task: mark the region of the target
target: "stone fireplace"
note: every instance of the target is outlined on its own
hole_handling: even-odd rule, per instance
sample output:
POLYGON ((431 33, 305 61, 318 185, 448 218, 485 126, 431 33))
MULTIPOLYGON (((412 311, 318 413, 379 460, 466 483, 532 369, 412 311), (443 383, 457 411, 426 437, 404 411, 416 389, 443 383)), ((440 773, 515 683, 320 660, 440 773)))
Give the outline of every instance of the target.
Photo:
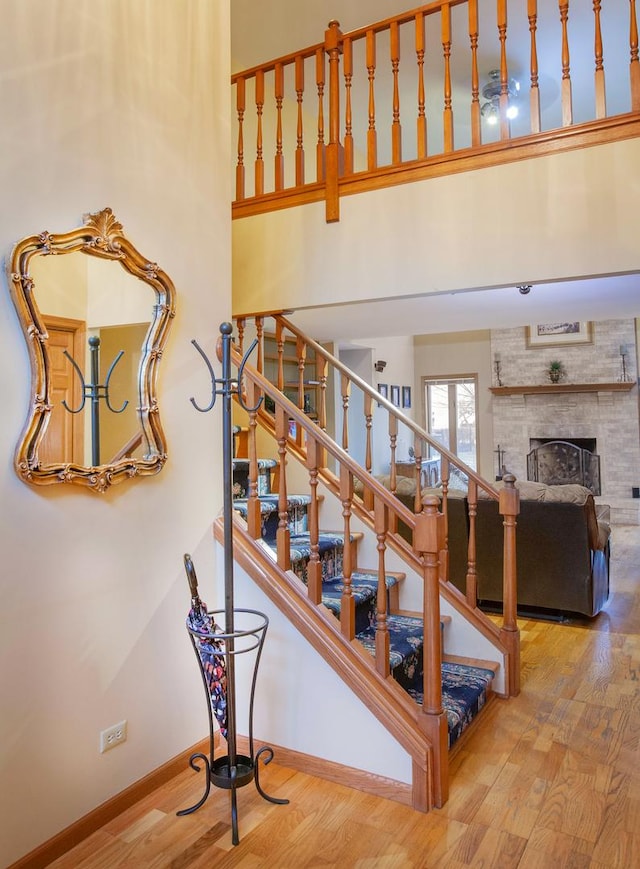
POLYGON ((618 383, 619 346, 624 343, 635 349, 635 327, 633 319, 595 322, 592 344, 531 349, 526 346, 525 328, 494 330, 491 335, 492 353, 500 352, 502 388, 492 388, 492 401, 494 444, 504 451, 504 468, 520 479, 528 478, 527 458, 533 447, 552 440, 569 441, 598 454, 600 469, 599 501, 610 504, 614 521, 636 524, 640 522, 640 500, 632 498, 632 489, 640 485, 640 438, 636 360, 635 352, 629 353, 629 383, 618 383), (567 379, 559 385, 550 384, 544 373, 551 359, 561 359, 568 373, 567 379))

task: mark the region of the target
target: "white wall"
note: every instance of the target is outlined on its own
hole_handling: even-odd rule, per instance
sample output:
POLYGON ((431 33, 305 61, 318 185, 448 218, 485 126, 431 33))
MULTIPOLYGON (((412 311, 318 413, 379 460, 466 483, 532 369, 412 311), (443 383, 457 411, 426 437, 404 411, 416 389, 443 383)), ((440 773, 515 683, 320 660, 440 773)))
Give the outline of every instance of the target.
MULTIPOLYGON (((640 181, 636 168, 640 163, 640 139, 629 140, 453 175, 342 198, 340 223, 326 224, 323 202, 235 221, 233 229, 233 306, 236 313, 380 299, 456 290, 542 282, 637 270, 639 265, 636 220, 640 181)), ((391 309, 389 334, 393 334, 393 313, 391 309)))
POLYGON ((114 0, 106 3, 0 1, 0 64, 3 153, 0 176, 4 207, 0 213, 0 245, 6 258, 18 238, 43 231, 64 232, 80 224, 83 213, 111 206, 138 250, 167 270, 177 286, 177 312, 160 372, 160 406, 170 460, 159 476, 121 485, 103 496, 68 487, 29 488, 13 472, 13 452, 27 413, 30 374, 26 347, 6 286, 0 294, 0 388, 3 422, 0 431, 0 480, 2 573, 0 577, 0 817, 0 864, 4 867, 205 735, 206 725, 200 679, 183 623, 190 599, 182 565, 182 552, 193 553, 205 599, 212 605, 215 561, 210 525, 221 504, 219 413, 201 416, 188 404, 191 395, 208 402, 208 376, 189 341, 194 336, 212 353, 218 326, 230 313, 229 54, 229 2, 114 0), (98 731, 125 718, 129 721, 128 742, 108 754, 98 754, 98 731))

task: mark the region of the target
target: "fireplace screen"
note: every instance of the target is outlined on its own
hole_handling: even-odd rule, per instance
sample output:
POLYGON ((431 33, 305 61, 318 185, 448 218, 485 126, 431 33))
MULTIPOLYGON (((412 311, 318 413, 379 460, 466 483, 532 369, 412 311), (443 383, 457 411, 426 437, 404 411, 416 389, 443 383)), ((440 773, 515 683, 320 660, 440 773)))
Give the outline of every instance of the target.
POLYGON ((529 480, 554 485, 576 483, 587 487, 595 495, 601 495, 600 466, 600 457, 595 453, 567 441, 549 441, 532 449, 527 458, 527 476, 529 480))

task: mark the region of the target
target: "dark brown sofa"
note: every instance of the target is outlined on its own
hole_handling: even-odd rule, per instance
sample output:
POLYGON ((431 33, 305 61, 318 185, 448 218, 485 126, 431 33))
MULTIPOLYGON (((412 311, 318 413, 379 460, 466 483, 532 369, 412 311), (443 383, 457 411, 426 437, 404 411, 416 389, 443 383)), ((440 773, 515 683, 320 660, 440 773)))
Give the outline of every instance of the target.
MULTIPOLYGON (((516 532, 517 554, 518 610, 520 614, 561 615, 579 614, 592 617, 602 609, 609 596, 609 580, 610 528, 607 522, 598 518, 592 493, 584 487, 576 485, 551 486, 519 480, 516 485, 520 493, 520 509, 516 532)), ((479 605, 488 610, 501 608, 503 597, 503 522, 497 502, 481 495, 478 499, 476 523, 476 565, 479 605)), ((449 580, 465 594, 468 550, 468 503, 464 492, 451 488, 448 498, 449 532, 449 580)), ((415 481, 398 477, 396 495, 409 509, 414 510, 415 481)), ((411 542, 408 528, 400 522, 399 533, 411 542)), ((425 489, 422 494, 442 495, 438 489, 425 489)), ((379 477, 379 481, 388 486, 388 477, 379 477)), ((503 483, 495 483, 499 490, 503 483)))

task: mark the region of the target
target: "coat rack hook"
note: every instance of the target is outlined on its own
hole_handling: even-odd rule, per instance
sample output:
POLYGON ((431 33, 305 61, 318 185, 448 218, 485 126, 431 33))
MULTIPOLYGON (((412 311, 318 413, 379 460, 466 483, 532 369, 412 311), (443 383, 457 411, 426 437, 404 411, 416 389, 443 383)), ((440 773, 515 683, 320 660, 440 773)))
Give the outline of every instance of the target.
POLYGON ((203 413, 209 412, 214 407, 217 393, 217 382, 213 368, 209 359, 196 340, 192 338, 191 342, 203 359, 207 367, 211 380, 211 385, 212 389, 211 394, 211 399, 209 405, 205 408, 200 407, 196 402, 193 396, 189 399, 196 410, 203 413))

